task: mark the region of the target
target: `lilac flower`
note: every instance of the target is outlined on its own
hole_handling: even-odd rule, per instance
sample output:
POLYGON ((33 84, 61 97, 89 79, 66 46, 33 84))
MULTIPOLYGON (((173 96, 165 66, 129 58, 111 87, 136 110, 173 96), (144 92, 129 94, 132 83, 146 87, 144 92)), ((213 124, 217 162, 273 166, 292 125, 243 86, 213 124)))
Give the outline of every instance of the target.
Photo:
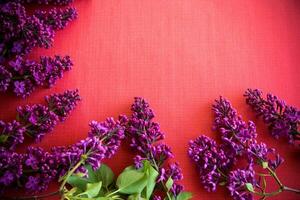
POLYGON ((90 164, 94 170, 96 170, 100 167, 101 163, 99 162, 105 158, 105 154, 107 150, 107 147, 103 145, 99 139, 99 138, 95 137, 89 137, 84 140, 82 140, 78 143, 75 145, 80 149, 82 149, 83 153, 83 155, 86 155, 87 159, 86 158, 86 163, 90 164))
POLYGON ((24 155, 24 162, 23 167, 24 171, 31 171, 31 173, 27 174, 24 173, 22 177, 22 181, 23 181, 26 189, 33 193, 37 193, 46 190, 48 187, 49 183, 57 177, 58 169, 56 168, 56 164, 54 161, 53 157, 49 152, 45 152, 42 148, 36 147, 29 147, 24 155))
POLYGON ((141 155, 136 155, 134 158, 134 164, 136 169, 138 169, 142 167, 143 165, 143 161, 147 159, 140 156, 141 155))
POLYGON ((259 164, 261 164, 261 162, 268 162, 268 166, 269 166, 274 170, 284 161, 282 157, 278 154, 276 153, 275 149, 269 148, 268 148, 266 144, 261 142, 262 143, 254 143, 250 144, 247 150, 248 151, 248 155, 249 163, 253 165, 254 161, 259 164), (275 157, 275 161, 274 159, 271 159, 271 157, 275 157))
POLYGON ((53 130, 54 126, 57 124, 58 118, 58 117, 54 112, 50 111, 48 107, 38 104, 36 104, 32 106, 27 105, 22 107, 18 107, 17 109, 18 115, 19 118, 21 123, 25 125, 26 129, 26 133, 32 137, 37 141, 40 141, 43 136, 47 133, 53 130))
POLYGON ((230 102, 222 97, 220 99, 215 101, 215 103, 213 106, 213 110, 215 114, 214 129, 219 131, 221 134, 221 138, 223 143, 222 148, 227 150, 227 155, 233 159, 236 159, 236 156, 240 156, 245 153, 244 149, 244 145, 246 145, 256 141, 256 136, 257 136, 255 124, 250 121, 246 124, 237 113, 235 109, 231 106, 230 102))
POLYGON ((8 88, 10 84, 12 76, 13 75, 2 66, 0 64, 0 92, 6 92, 4 91, 8 90, 8 88))
POLYGON ((63 77, 63 73, 70 70, 73 64, 68 56, 63 57, 57 56, 53 58, 49 57, 41 57, 40 63, 26 59, 20 56, 18 56, 9 62, 9 67, 5 68, 0 66, 0 91, 7 91, 10 85, 16 95, 24 98, 30 95, 35 88, 42 85, 49 87, 53 86, 57 80, 63 77))
POLYGON ((60 119, 60 121, 63 121, 77 105, 78 101, 82 100, 81 99, 78 91, 77 89, 75 90, 66 90, 64 93, 60 94, 56 93, 49 96, 46 96, 45 99, 48 105, 48 108, 54 112, 60 119))
POLYGON ((184 189, 185 188, 181 185, 177 183, 174 183, 171 188, 170 190, 171 192, 175 197, 179 195, 184 189))
POLYGON ((133 113, 132 114, 131 118, 128 123, 127 132, 128 135, 131 140, 131 146, 141 152, 145 154, 151 150, 152 144, 163 139, 164 138, 164 134, 160 131, 160 128, 158 123, 152 121, 153 117, 154 119, 154 114, 148 103, 142 98, 136 97, 131 109, 133 113))
POLYGON ((169 164, 167 168, 160 168, 160 173, 159 177, 157 181, 159 182, 161 181, 166 182, 170 177, 174 181, 182 180, 183 178, 182 170, 180 168, 178 163, 172 163, 174 164, 169 164))
POLYGON ((30 95, 35 88, 32 82, 30 81, 32 80, 27 79, 23 81, 15 81, 14 84, 14 90, 13 90, 17 97, 18 96, 22 96, 20 97, 24 98, 30 95))
POLYGON ((50 27, 55 30, 59 30, 65 28, 68 24, 68 23, 72 21, 77 17, 77 13, 75 9, 73 8, 71 8, 61 9, 54 8, 49 11, 45 11, 37 10, 34 15, 37 17, 50 27))
POLYGON ((83 149, 81 149, 80 150, 79 145, 73 144, 75 145, 66 146, 52 147, 50 151, 53 156, 55 163, 57 163, 56 168, 60 169, 58 171, 57 178, 58 178, 66 174, 71 167, 75 167, 73 166, 80 161, 81 157, 82 154, 83 156, 83 149))
MULTIPOLYGON (((159 124, 153 121, 154 114, 148 103, 142 98, 137 97, 134 99, 134 103, 131 108, 132 112, 131 117, 126 125, 126 133, 130 141, 130 146, 134 149, 138 151, 138 155, 135 157, 134 161, 136 168, 140 168, 142 165, 142 160, 148 160, 152 165, 159 173, 157 181, 164 185, 169 177, 174 178, 174 181, 178 180, 182 178, 182 174, 178 164, 170 165, 168 169, 165 169, 163 166, 166 160, 173 157, 170 147, 162 143, 157 143, 164 138, 164 134, 161 132, 159 124)), ((183 190, 182 186, 174 182, 170 191, 173 195, 175 197, 183 190)))
POLYGON ((167 173, 169 177, 170 177, 175 181, 184 179, 183 178, 183 176, 181 168, 180 168, 178 163, 172 163, 174 164, 169 164, 169 166, 166 173, 167 173))
POLYGON ((29 192, 34 193, 40 192, 46 190, 50 182, 54 180, 58 180, 61 176, 65 175, 69 170, 82 160, 81 166, 75 171, 82 171, 85 164, 91 165, 94 170, 99 168, 103 159, 111 157, 116 151, 120 144, 119 140, 123 140, 124 126, 123 128, 124 119, 121 115, 120 120, 115 121, 111 118, 109 118, 103 122, 92 122, 93 125, 88 137, 72 145, 58 147, 54 147, 48 152, 38 147, 29 147, 24 154, 15 153, 8 151, 4 148, 0 148, 0 188, 18 186, 24 186, 29 192), (102 132, 100 127, 105 127, 105 132, 102 132), (110 147, 115 149, 113 151, 109 151, 110 147))
POLYGON ((205 136, 200 136, 195 140, 190 142, 188 154, 196 164, 200 172, 200 179, 204 186, 209 191, 215 191, 217 184, 226 185, 233 199, 240 200, 247 200, 253 199, 253 195, 254 193, 258 194, 255 188, 259 189, 261 191, 260 195, 265 196, 270 193, 265 193, 265 184, 261 183, 262 175, 264 179, 265 174, 257 174, 258 178, 258 182, 255 178, 255 172, 256 166, 260 166, 264 170, 272 177, 276 180, 280 188, 284 186, 277 180, 278 178, 275 173, 276 168, 284 161, 276 152, 275 149, 270 148, 269 149, 265 143, 258 143, 256 140, 256 131, 255 124, 251 121, 246 124, 231 105, 229 101, 221 97, 220 99, 215 101, 213 108, 215 114, 214 129, 221 133, 221 144, 217 145, 215 141, 205 136), (246 168, 241 168, 241 165, 236 165, 239 160, 246 160, 246 168), (240 169, 233 168, 238 166, 240 169))
MULTIPOLYGON (((2 42, 7 41, 14 37, 18 35, 24 27, 24 26, 26 22, 26 14, 25 9, 22 5, 17 3, 9 2, 10 3, 6 3, 0 7, 0 25, 1 29, 0 30, 0 34, 2 37, 2 42)), ((1 53, 3 53, 5 49, 2 49, 1 53)))
POLYGON ((14 120, 14 121, 7 123, 4 122, 0 120, 0 146, 3 146, 10 150, 15 149, 16 145, 23 143, 24 139, 24 137, 23 135, 26 129, 18 122, 14 120))
POLYGON ((163 143, 160 144, 151 146, 150 151, 149 151, 151 154, 153 158, 157 163, 157 164, 161 165, 165 161, 170 158, 173 158, 173 153, 171 152, 171 148, 165 144, 161 144, 163 143))
MULTIPOLYGON (((18 144, 23 143, 24 138, 24 134, 28 135, 32 137, 37 141, 40 141, 43 136, 47 133, 52 131, 59 120, 61 121, 66 119, 66 117, 70 114, 71 110, 75 109, 77 103, 80 99, 80 97, 77 90, 68 90, 61 94, 53 94, 45 98, 49 106, 44 106, 40 104, 31 105, 27 105, 22 107, 17 107, 17 120, 10 123, 5 123, 0 120, 0 146, 8 149, 13 150, 18 144)), ((113 151, 113 148, 110 150, 113 151)))
POLYGON ((23 32, 24 40, 26 44, 31 44, 33 48, 34 47, 38 46, 39 47, 48 48, 52 45, 53 41, 54 33, 53 29, 52 29, 41 21, 39 18, 33 15, 33 16, 28 17, 24 26, 27 28, 22 31, 23 32))
POLYGON ((73 2, 75 0, 14 0, 12 1, 23 3, 31 3, 42 4, 49 5, 47 4, 62 5, 67 5, 73 2))
POLYGON ((202 135, 197 138, 193 141, 190 141, 189 145, 188 154, 191 159, 195 162, 200 174, 200 179, 204 187, 208 191, 215 191, 217 185, 226 177, 222 177, 229 171, 232 161, 228 158, 223 150, 219 147, 217 145, 215 141, 206 136, 202 135))
POLYGON ((288 138, 290 143, 293 143, 294 141, 299 139, 299 134, 300 114, 300 110, 294 107, 288 105, 282 100, 275 96, 271 94, 267 94, 267 98, 265 100, 262 96, 262 91, 257 89, 251 90, 253 89, 248 89, 244 95, 246 98, 246 103, 251 106, 253 110, 257 113, 257 115, 262 117, 264 121, 269 127, 271 133, 275 138, 284 137, 288 138))
POLYGON ((65 71, 69 71, 71 68, 73 64, 69 56, 62 57, 58 56, 56 56, 53 58, 44 56, 42 57, 41 58, 41 65, 43 66, 41 72, 42 70, 45 74, 45 82, 44 84, 49 87, 53 86, 56 82, 57 80, 62 78, 63 76, 63 72, 65 71))
POLYGON ((8 151, 5 149, 0 147, 0 191, 5 187, 10 185, 18 180, 22 174, 23 169, 22 168, 22 155, 19 154, 14 152, 8 151))
POLYGON ((121 141, 125 137, 124 132, 125 131, 124 124, 127 120, 125 116, 120 116, 118 121, 116 121, 112 118, 107 118, 104 122, 100 122, 92 121, 89 125, 91 129, 90 130, 88 134, 91 137, 95 136, 101 140, 103 145, 107 148, 105 153, 105 157, 108 158, 115 154, 116 150, 120 147, 121 141))
POLYGON ((1 5, 0 12, 0 37, 1 35, 0 43, 6 48, 0 48, 0 54, 2 58, 2 62, 13 57, 17 55, 25 55, 31 52, 34 47, 41 47, 48 48, 52 45, 54 36, 54 31, 56 30, 63 29, 68 23, 76 18, 77 14, 74 8, 57 9, 55 8, 47 12, 38 10, 32 15, 28 15, 25 10, 25 6, 20 3, 25 3, 32 2, 46 4, 51 3, 65 5, 71 2, 69 1, 40 1, 18 0, 8 1, 1 5))
POLYGON ((234 200, 251 200, 253 199, 253 195, 252 194, 247 188, 246 184, 250 184, 254 187, 256 185, 256 181, 254 177, 255 172, 251 170, 243 170, 237 169, 239 170, 232 171, 230 172, 228 181, 229 185, 227 187, 230 192, 230 193, 234 200))

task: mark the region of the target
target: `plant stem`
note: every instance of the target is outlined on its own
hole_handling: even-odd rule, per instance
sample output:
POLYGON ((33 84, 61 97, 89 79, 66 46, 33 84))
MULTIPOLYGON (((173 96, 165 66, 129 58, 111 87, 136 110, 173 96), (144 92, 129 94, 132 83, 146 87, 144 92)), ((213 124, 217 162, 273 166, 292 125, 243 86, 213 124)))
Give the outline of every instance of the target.
MULTIPOLYGON (((157 164, 153 154, 151 150, 150 152, 151 158, 149 158, 153 161, 154 167, 156 170, 157 171, 159 172, 159 168, 157 164)), ((171 200, 172 199, 166 186, 163 182, 162 180, 160 181, 163 187, 166 192, 166 194, 169 200, 171 200)))
POLYGON ((291 188, 286 186, 283 186, 283 191, 287 191, 292 192, 299 194, 300 194, 300 190, 298 189, 291 188))
MULTIPOLYGON (((266 168, 270 174, 275 180, 277 184, 278 184, 280 188, 276 191, 271 193, 264 193, 254 192, 252 193, 257 194, 263 196, 273 196, 278 194, 282 192, 283 191, 287 191, 294 192, 298 194, 300 194, 300 190, 288 187, 283 185, 279 178, 278 177, 275 171, 273 171, 268 165, 266 168)), ((237 136, 236 135, 233 129, 233 135, 240 144, 245 148, 246 148, 245 144, 241 142, 237 136)), ((251 151, 251 152, 256 158, 262 162, 266 162, 265 160, 260 157, 255 153, 251 151)))
POLYGON ((271 193, 263 192, 264 193, 253 191, 255 192, 251 192, 257 195, 267 197, 274 196, 282 192, 284 190, 280 189, 276 190, 278 191, 270 192, 271 193))
POLYGON ((268 166, 266 169, 270 172, 271 175, 275 180, 280 187, 281 189, 283 186, 283 185, 279 179, 274 171, 268 166))
POLYGON ((62 192, 66 183, 68 178, 84 163, 85 159, 84 158, 80 158, 82 159, 69 171, 67 175, 64 179, 64 180, 61 185, 59 189, 60 192, 62 192))

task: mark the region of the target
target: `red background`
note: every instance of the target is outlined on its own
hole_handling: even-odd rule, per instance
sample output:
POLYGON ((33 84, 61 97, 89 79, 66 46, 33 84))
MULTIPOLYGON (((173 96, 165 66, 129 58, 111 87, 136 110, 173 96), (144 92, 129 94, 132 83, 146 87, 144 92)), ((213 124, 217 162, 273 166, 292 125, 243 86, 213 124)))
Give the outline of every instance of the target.
MULTIPOLYGON (((156 118, 166 135, 165 142, 172 147, 175 157, 183 169, 184 178, 182 182, 187 190, 194 193, 194 199, 230 199, 225 189, 219 188, 216 193, 207 193, 200 183, 196 169, 187 156, 187 142, 203 133, 217 139, 217 134, 211 131, 212 120, 211 103, 220 95, 227 97, 243 116, 245 120, 251 119, 258 123, 258 139, 276 148, 286 161, 278 170, 279 176, 285 184, 300 188, 299 173, 299 147, 289 145, 282 141, 278 141, 270 137, 264 124, 258 120, 245 103, 242 95, 246 88, 259 88, 266 92, 271 92, 286 100, 289 104, 300 107, 299 97, 300 28, 300 2, 296 0, 243 1, 235 0, 200 0, 147 0, 106 1, 94 0, 84 1, 77 0, 74 4, 79 13, 79 18, 64 30, 57 33, 53 48, 46 50, 35 50, 31 57, 36 58, 40 55, 69 54, 75 62, 74 69, 66 74, 52 89, 38 89, 28 99, 24 100, 5 94, 1 94, 0 105, 0 119, 7 121, 14 118, 16 106, 31 103, 41 103, 45 95, 78 87, 83 100, 65 123, 60 123, 52 134, 48 134, 41 143, 35 145, 48 148, 54 145, 64 145, 73 143, 87 136, 89 120, 103 120, 109 116, 116 116, 121 113, 130 114, 130 107, 134 96, 142 96, 149 101, 156 114, 156 118)), ((133 161, 128 146, 124 145, 115 157, 107 162, 117 172, 133 161)), ((274 199, 299 199, 299 197, 285 192, 274 199)))

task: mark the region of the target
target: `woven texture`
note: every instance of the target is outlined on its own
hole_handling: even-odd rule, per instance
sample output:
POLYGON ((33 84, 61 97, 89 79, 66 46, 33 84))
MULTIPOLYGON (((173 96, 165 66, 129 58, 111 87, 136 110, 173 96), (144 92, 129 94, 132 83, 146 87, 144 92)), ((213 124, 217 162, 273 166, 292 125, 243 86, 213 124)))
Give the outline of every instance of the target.
MULTIPOLYGON (((295 0, 271 0, 267 1, 255 0, 242 1, 238 0, 202 0, 150 0, 146 1, 136 0, 117 1, 77 0, 74 4, 79 13, 79 18, 64 30, 57 33, 53 48, 46 50, 35 50, 32 57, 37 59, 40 55, 69 54, 74 62, 74 69, 68 73, 51 89, 37 89, 26 101, 7 94, 1 94, 0 103, 0 118, 7 121, 15 117, 16 106, 31 103, 42 103, 45 95, 70 89, 78 88, 83 99, 79 106, 64 123, 60 123, 52 134, 48 134, 41 143, 34 145, 49 148, 54 145, 64 145, 73 143, 87 135, 89 120, 103 120, 110 115, 115 117, 119 114, 130 114, 130 107, 134 96, 141 96, 147 99, 157 115, 156 119, 166 134, 166 143, 172 147, 175 157, 183 169, 185 189, 194 193, 194 199, 231 199, 225 189, 219 188, 216 193, 207 193, 200 183, 196 169, 187 156, 187 142, 202 133, 217 139, 218 135, 211 130, 212 120, 211 104, 220 94, 229 99, 246 120, 251 119, 258 124, 258 139, 277 149, 285 159, 285 163, 279 168, 278 173, 286 185, 300 188, 300 175, 299 148, 274 139, 269 135, 265 126, 254 114, 246 104, 242 95, 246 88, 259 88, 266 92, 271 92, 286 100, 288 104, 300 107, 300 84, 299 80, 300 70, 300 2, 295 0)), ((132 162, 132 153, 125 143, 116 156, 107 162, 118 172, 124 167, 132 162)), ((274 199, 292 200, 299 197, 285 192, 274 199)))

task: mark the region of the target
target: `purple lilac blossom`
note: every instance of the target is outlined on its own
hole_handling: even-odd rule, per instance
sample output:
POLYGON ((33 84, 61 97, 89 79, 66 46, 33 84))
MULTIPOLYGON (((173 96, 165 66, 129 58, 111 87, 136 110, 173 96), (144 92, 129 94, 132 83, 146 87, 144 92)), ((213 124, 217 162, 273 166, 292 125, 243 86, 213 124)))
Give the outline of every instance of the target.
POLYGON ((55 169, 57 163, 55 161, 53 157, 50 153, 45 151, 41 148, 37 147, 29 147, 24 155, 23 166, 24 171, 29 171, 26 176, 22 176, 25 187, 28 191, 33 191, 36 193, 43 191, 47 189, 49 184, 52 180, 54 180, 57 175, 57 170, 53 170, 51 169, 55 169), (31 171, 32 173, 29 172, 31 171))
MULTIPOLYGON (((127 123, 126 132, 130 141, 130 146, 134 149, 138 151, 137 155, 134 159, 135 166, 138 168, 142 167, 142 160, 148 160, 154 167, 159 173, 158 182, 165 184, 169 177, 173 177, 175 181, 179 180, 183 178, 181 171, 178 164, 169 165, 167 168, 163 167, 166 160, 173 157, 170 147, 165 144, 158 142, 164 139, 164 134, 165 133, 161 132, 159 124, 153 121, 154 116, 155 117, 153 112, 146 100, 140 97, 136 97, 134 100, 134 103, 131 108, 132 112, 131 117, 127 123)), ((174 182, 170 191, 175 197, 183 190, 183 186, 180 185, 174 182)))
POLYGON ((27 105, 22 107, 18 107, 17 109, 18 117, 21 123, 25 125, 27 135, 29 135, 37 141, 40 141, 43 136, 47 133, 52 131, 56 125, 58 121, 58 116, 46 106, 40 104, 36 104, 31 106, 27 105))
POLYGON ((45 99, 47 103, 48 108, 51 110, 59 117, 60 121, 64 121, 73 109, 74 110, 81 98, 79 95, 78 89, 74 90, 67 90, 63 93, 56 93, 49 96, 46 96, 45 99))
POLYGON ((72 145, 66 146, 54 147, 48 152, 38 147, 29 147, 25 153, 15 153, 8 151, 4 148, 0 149, 0 188, 9 187, 23 186, 31 193, 37 193, 46 190, 50 182, 58 179, 66 173, 82 159, 85 159, 81 166, 77 171, 83 170, 83 165, 88 164, 92 166, 96 170, 101 166, 101 162, 104 158, 108 158, 115 154, 120 145, 120 141, 124 138, 124 131, 125 127, 123 125, 124 116, 119 118, 121 119, 116 121, 110 118, 103 122, 92 121, 91 130, 88 137, 72 145), (95 126, 98 127, 104 126, 106 130, 100 134, 95 130, 95 126), (115 150, 107 152, 111 146, 115 150))
POLYGON ((227 174, 232 164, 232 162, 226 155, 222 148, 218 147, 217 143, 212 139, 206 136, 202 135, 194 140, 190 141, 189 145, 188 154, 190 158, 194 161, 199 171, 200 175, 200 180, 204 187, 208 191, 216 191, 216 187, 220 182, 224 181, 225 176, 224 178, 223 174, 227 174))
POLYGON ((9 71, 2 66, 0 64, 0 92, 4 92, 7 91, 11 81, 12 75, 9 71))
POLYGON ((115 154, 116 150, 120 147, 121 140, 125 138, 124 127, 128 120, 126 116, 122 115, 121 114, 118 121, 116 121, 112 118, 107 118, 104 122, 100 122, 92 121, 89 125, 91 129, 90 130, 88 134, 91 137, 96 137, 101 138, 103 145, 107 148, 105 153, 105 157, 108 158, 115 154))
POLYGON ((25 3, 31 3, 42 4, 49 5, 47 4, 60 5, 67 5, 73 2, 75 0, 12 0, 12 1, 24 4, 25 3))
POLYGON ((10 186, 11 184, 16 183, 16 182, 21 176, 23 172, 22 165, 22 155, 8 150, 0 147, 0 195, 1 197, 1 193, 4 187, 10 186))
POLYGON ((253 170, 242 170, 238 169, 238 170, 231 171, 229 175, 228 182, 229 183, 227 187, 230 192, 230 193, 234 200, 252 200, 253 198, 253 194, 247 189, 246 184, 256 185, 256 181, 254 177, 255 173, 253 170))
POLYGON ((232 159, 236 159, 236 156, 242 156, 245 152, 244 145, 246 145, 256 141, 256 136, 257 136, 255 124, 251 121, 248 122, 248 124, 242 120, 241 116, 238 115, 236 110, 234 109, 229 101, 222 97, 220 97, 213 105, 213 111, 215 115, 213 129, 219 131, 221 134, 221 139, 223 143, 222 146, 223 149, 226 149, 226 154, 232 159))
POLYGON ((288 105, 282 100, 275 96, 271 94, 267 94, 266 100, 263 97, 263 92, 257 89, 248 89, 244 95, 246 99, 246 103, 251 106, 252 109, 256 112, 259 117, 262 117, 264 121, 268 126, 273 137, 277 139, 281 137, 288 138, 290 143, 292 143, 296 140, 300 139, 299 125, 300 123, 300 110, 295 107, 288 105))
POLYGON ((50 27, 55 30, 59 30, 63 29, 67 26, 69 22, 73 21, 77 16, 77 12, 75 8, 68 8, 62 9, 54 8, 48 11, 37 10, 34 14, 37 17, 50 27))
POLYGON ((14 121, 6 123, 0 120, 0 146, 4 146, 6 148, 11 150, 15 149, 16 145, 23 143, 24 139, 24 135, 23 135, 26 130, 27 129, 18 122, 14 120, 14 121))
POLYGON ((190 142, 189 150, 188 153, 190 157, 196 164, 200 173, 200 179, 203 184, 205 189, 209 191, 215 191, 217 185, 226 185, 233 199, 240 200, 240 199, 247 200, 253 199, 253 194, 246 185, 253 187, 253 191, 256 188, 263 188, 256 179, 254 170, 256 165, 260 166, 268 171, 271 170, 275 171, 276 169, 283 161, 279 154, 276 153, 275 149, 270 148, 269 149, 265 143, 258 143, 256 140, 256 128, 254 123, 250 121, 248 123, 244 122, 237 112, 232 106, 229 101, 222 97, 220 97, 213 105, 213 110, 215 117, 213 129, 219 132, 221 136, 221 144, 219 145, 212 139, 203 135, 190 142), (237 162, 241 160, 246 160, 247 164, 245 168, 242 168, 239 164, 237 167, 237 162))
MULTIPOLYGON (((15 56, 21 55, 22 56, 27 54, 31 52, 34 47, 41 47, 48 48, 52 46, 55 31, 64 28, 68 23, 76 18, 77 14, 75 9, 73 8, 55 9, 57 8, 52 9, 47 12, 46 11, 36 10, 35 14, 31 15, 27 15, 24 5, 20 4, 27 1, 20 1, 16 0, 14 1, 9 1, 1 3, 0 12, 0 58, 0 62, 4 63, 3 62, 15 56)), ((52 3, 63 4, 68 1, 52 1, 52 3)), ((34 1, 37 3, 45 3, 48 1, 34 1)))
POLYGON ((16 58, 8 62, 8 67, 6 68, 0 66, 0 91, 4 92, 11 88, 16 96, 20 96, 24 98, 30 95, 34 90, 37 86, 41 86, 50 87, 54 85, 59 78, 60 80, 63 76, 63 73, 70 70, 73 64, 69 56, 62 57, 58 56, 50 57, 44 56, 40 58, 40 63, 26 59, 18 55, 16 58))
POLYGON ((78 102, 81 99, 79 95, 78 90, 68 90, 63 93, 59 94, 58 93, 50 95, 45 98, 48 105, 46 106, 40 104, 28 105, 22 106, 17 108, 17 120, 7 123, 0 120, 0 147, 4 147, 8 149, 13 150, 18 144, 23 143, 24 138, 24 134, 28 135, 35 139, 36 141, 40 141, 43 136, 47 133, 51 132, 59 120, 60 121, 65 120, 72 110, 74 110, 78 102))

